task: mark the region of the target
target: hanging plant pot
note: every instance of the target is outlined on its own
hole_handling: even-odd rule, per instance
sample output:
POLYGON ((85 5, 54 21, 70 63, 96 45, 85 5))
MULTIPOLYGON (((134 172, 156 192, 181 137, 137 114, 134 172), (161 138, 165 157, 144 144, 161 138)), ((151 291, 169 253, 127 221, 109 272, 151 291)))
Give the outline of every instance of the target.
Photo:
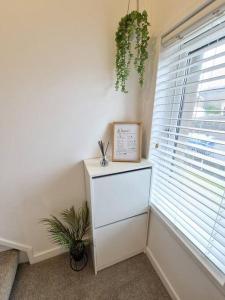
POLYGON ((88 259, 84 242, 81 240, 79 240, 75 242, 75 243, 70 249, 70 264, 71 268, 75 271, 80 271, 87 265, 88 259))
POLYGON ((148 29, 150 25, 148 21, 148 16, 145 10, 142 13, 138 11, 133 11, 121 19, 118 29, 116 33, 116 45, 117 49, 116 58, 116 90, 120 90, 125 93, 127 93, 126 82, 129 76, 131 63, 133 61, 135 70, 136 70, 139 76, 139 83, 142 87, 144 81, 144 77, 145 63, 148 57, 148 52, 147 50, 149 38, 150 40, 148 29))

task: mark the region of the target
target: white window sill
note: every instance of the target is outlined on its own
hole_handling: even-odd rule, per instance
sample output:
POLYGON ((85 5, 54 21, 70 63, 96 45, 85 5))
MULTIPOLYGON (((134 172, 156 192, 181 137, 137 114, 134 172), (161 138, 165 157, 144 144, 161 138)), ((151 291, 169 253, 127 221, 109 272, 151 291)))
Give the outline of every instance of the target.
POLYGON ((173 235, 177 241, 186 252, 190 255, 191 255, 194 260, 200 267, 213 283, 217 285, 222 292, 224 295, 225 293, 225 275, 212 264, 195 246, 185 237, 183 233, 179 231, 179 229, 174 226, 171 221, 166 218, 159 210, 154 204, 151 204, 150 210, 156 214, 163 223, 173 235))

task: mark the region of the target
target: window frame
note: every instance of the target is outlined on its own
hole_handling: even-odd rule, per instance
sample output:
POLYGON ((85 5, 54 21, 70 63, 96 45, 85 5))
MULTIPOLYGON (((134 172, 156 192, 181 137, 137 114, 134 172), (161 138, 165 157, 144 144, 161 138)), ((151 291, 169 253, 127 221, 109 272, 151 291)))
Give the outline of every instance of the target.
MULTIPOLYGON (((178 242, 186 252, 188 252, 191 256, 198 264, 201 268, 213 281, 222 292, 225 296, 225 274, 216 267, 190 240, 186 237, 184 233, 177 228, 155 205, 151 203, 150 209, 158 216, 159 216, 161 221, 166 225, 170 233, 172 233, 178 242)), ((186 87, 185 82, 182 88, 182 92, 179 101, 179 108, 177 120, 176 125, 177 126, 182 122, 182 118, 186 87)), ((188 55, 198 51, 207 46, 212 45, 213 42, 215 43, 219 40, 225 39, 225 36, 221 38, 189 52, 188 55)), ((175 136, 174 140, 180 139, 178 134, 181 128, 177 127, 174 136, 175 136)), ((160 51, 160 47, 158 47, 158 60, 160 60, 159 55, 160 51)), ((188 75, 190 70, 189 68, 184 72, 189 71, 184 75, 188 75)), ((184 77, 184 81, 188 82, 187 81, 187 77, 184 77)), ((174 104, 174 99, 171 103, 172 107, 174 104)), ((190 62, 190 58, 187 62, 189 64, 190 62)), ((170 131, 168 131, 168 136, 170 135, 170 131)), ((174 142, 174 146, 176 147, 176 142, 174 142)), ((174 148, 173 152, 175 153, 176 151, 174 148)), ((177 79, 177 72, 175 77, 177 79)), ((174 95, 170 97, 174 97, 174 95)), ((171 119, 170 122, 171 124, 171 119)))

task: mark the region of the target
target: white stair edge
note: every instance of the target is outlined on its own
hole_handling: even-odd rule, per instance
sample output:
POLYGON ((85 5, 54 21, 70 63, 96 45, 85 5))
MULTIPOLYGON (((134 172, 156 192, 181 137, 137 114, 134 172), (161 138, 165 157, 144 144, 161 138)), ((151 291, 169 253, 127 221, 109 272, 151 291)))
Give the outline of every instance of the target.
POLYGON ((16 250, 6 250, 8 251, 1 252, 0 255, 0 262, 1 266, 0 271, 0 299, 3 300, 8 300, 10 296, 15 277, 19 260, 19 252, 16 250))

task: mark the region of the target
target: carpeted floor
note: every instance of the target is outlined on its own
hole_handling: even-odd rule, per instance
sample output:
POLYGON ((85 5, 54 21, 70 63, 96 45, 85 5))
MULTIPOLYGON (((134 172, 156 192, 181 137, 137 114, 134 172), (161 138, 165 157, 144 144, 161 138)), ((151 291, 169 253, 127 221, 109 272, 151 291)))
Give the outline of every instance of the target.
POLYGON ((68 261, 68 254, 64 254, 59 256, 34 265, 25 264, 21 264, 18 270, 10 299, 27 300, 45 299, 82 300, 171 300, 165 289, 146 256, 141 254, 104 270, 99 272, 97 276, 94 275, 91 263, 82 271, 77 273, 70 269, 68 261))

